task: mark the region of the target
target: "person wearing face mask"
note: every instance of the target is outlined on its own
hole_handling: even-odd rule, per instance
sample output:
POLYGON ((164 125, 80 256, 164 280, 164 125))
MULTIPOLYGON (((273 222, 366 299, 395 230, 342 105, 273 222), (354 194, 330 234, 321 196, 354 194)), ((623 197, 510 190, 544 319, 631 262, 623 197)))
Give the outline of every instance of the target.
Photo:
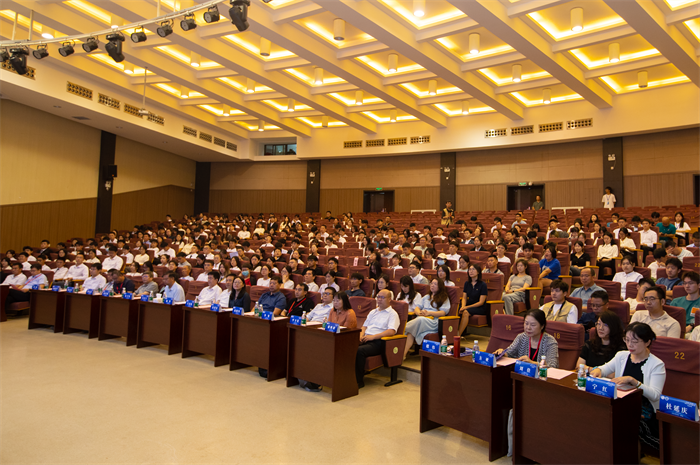
POLYGON ((249 270, 250 265, 249 262, 242 262, 241 265, 241 276, 243 279, 245 285, 249 286, 251 285, 250 276, 250 268, 249 270))

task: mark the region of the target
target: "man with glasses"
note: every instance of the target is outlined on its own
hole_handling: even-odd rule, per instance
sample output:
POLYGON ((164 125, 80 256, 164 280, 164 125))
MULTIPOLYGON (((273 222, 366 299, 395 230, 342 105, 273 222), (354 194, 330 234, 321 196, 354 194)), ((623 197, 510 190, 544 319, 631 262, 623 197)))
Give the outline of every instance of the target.
POLYGON ((429 280, 420 273, 422 266, 417 260, 412 262, 409 266, 408 271, 409 269, 409 275, 415 284, 429 284, 429 280))
POLYGON ((588 300, 587 312, 584 312, 577 323, 584 326, 586 339, 588 338, 588 330, 594 326, 599 319, 601 313, 608 310, 609 297, 606 291, 602 289, 593 292, 588 300))
POLYGON ((315 306, 311 312, 307 314, 307 322, 323 322, 328 316, 332 308, 332 304, 333 298, 337 291, 332 287, 326 287, 321 294, 321 302, 315 306))
POLYGON ((645 310, 637 310, 632 317, 630 323, 639 322, 645 323, 649 325, 657 336, 673 337, 680 338, 681 330, 680 324, 663 310, 663 306, 666 300, 662 288, 655 286, 647 290, 644 295, 644 300, 645 310))
POLYGON ((383 337, 390 337, 395 335, 400 325, 400 319, 398 314, 390 305, 391 295, 389 290, 384 289, 380 291, 376 297, 377 304, 377 308, 371 311, 367 317, 361 329, 360 338, 360 345, 356 356, 355 371, 358 388, 365 387, 363 382, 366 360, 368 356, 381 355, 384 347, 382 340, 383 337))
POLYGON ((295 285, 295 299, 291 299, 288 304, 287 309, 282 314, 282 316, 297 316, 301 317, 304 312, 310 313, 313 308, 313 301, 307 296, 308 292, 308 286, 303 283, 295 285))
POLYGON ((583 308, 586 309, 589 300, 595 292, 601 291, 605 292, 603 288, 595 284, 594 274, 592 268, 587 267, 580 270, 580 279, 582 287, 577 288, 572 292, 571 297, 577 298, 581 298, 583 308))
POLYGON ((683 297, 679 297, 671 301, 670 305, 672 306, 684 308, 686 311, 686 332, 689 333, 693 330, 695 320, 695 316, 693 313, 700 310, 700 289, 699 291, 700 276, 697 272, 691 271, 684 274, 682 284, 684 289, 687 293, 687 295, 683 297))

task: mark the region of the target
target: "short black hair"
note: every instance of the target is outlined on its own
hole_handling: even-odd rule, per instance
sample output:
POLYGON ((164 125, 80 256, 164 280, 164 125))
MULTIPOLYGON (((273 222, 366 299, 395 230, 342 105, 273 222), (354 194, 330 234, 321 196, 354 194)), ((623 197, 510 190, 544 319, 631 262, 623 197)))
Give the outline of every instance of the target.
POLYGON ((217 271, 212 271, 208 273, 208 276, 214 276, 217 282, 219 281, 221 276, 219 272, 217 271))
POLYGON ((551 290, 555 289, 559 289, 564 293, 568 292, 569 289, 569 285, 564 281, 560 279, 556 279, 551 283, 550 288, 551 290))
POLYGON ((659 259, 663 258, 667 256, 667 252, 666 252, 665 248, 658 248, 654 250, 653 254, 653 258, 655 259, 659 259))
POLYGON ((672 265, 679 269, 679 270, 683 268, 683 264, 682 264, 681 260, 676 257, 672 257, 668 259, 666 263, 666 268, 670 265, 672 265))
POLYGON ((603 290, 599 290, 592 293, 589 299, 592 298, 599 298, 604 302, 602 303, 607 304, 609 301, 609 296, 607 292, 603 290))

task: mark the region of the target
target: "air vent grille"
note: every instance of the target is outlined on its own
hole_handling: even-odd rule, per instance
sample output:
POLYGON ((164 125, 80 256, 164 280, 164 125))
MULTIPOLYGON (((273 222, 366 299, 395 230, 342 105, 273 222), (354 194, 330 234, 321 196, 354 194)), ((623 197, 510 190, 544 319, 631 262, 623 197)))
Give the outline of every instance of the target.
POLYGON ((147 116, 148 121, 164 126, 164 117, 151 113, 149 113, 148 118, 147 116))
MULTIPOLYGON (((31 67, 27 66, 27 73, 22 76, 28 78, 32 79, 35 79, 36 71, 36 69, 31 67)), ((7 62, 2 62, 1 65, 2 69, 17 74, 16 72, 8 60, 7 62)))
POLYGON ((92 100, 93 98, 93 91, 83 86, 69 82, 67 82, 67 92, 68 92, 81 97, 92 100))
POLYGON ((410 144, 419 144, 430 143, 430 136, 412 136, 410 139, 410 144))
POLYGON ((385 139, 377 139, 373 140, 366 140, 365 142, 365 146, 368 147, 374 147, 385 146, 385 139))
POLYGON ((388 141, 387 145, 390 146, 407 145, 407 137, 401 137, 399 138, 389 138, 388 141))
POLYGON ((237 144, 230 142, 226 142, 226 148, 233 151, 237 151, 237 144))
POLYGON ((489 138, 502 137, 507 135, 507 130, 506 128, 502 128, 500 129, 490 129, 485 131, 485 138, 489 138))
POLYGON ((197 136, 198 131, 195 129, 190 127, 184 126, 183 127, 183 133, 190 136, 194 137, 198 137, 197 136))
POLYGON ((125 103, 124 107, 124 111, 129 114, 137 117, 142 118, 142 116, 139 112, 140 108, 133 105, 131 105, 127 103, 125 103))
POLYGON ((563 129, 563 123, 562 122, 558 122, 554 123, 539 124, 538 129, 539 133, 551 132, 555 131, 559 131, 563 129))
POLYGON ((215 145, 217 145, 221 147, 226 147, 226 141, 217 137, 214 137, 213 141, 215 145))
POLYGON ((98 103, 99 103, 106 106, 117 109, 120 109, 120 101, 101 93, 99 93, 98 96, 98 103))
POLYGON ((588 118, 586 119, 582 119, 570 121, 567 121, 567 129, 576 129, 592 127, 592 118, 588 118))
POLYGON ((200 131, 199 137, 200 139, 211 143, 213 138, 212 135, 201 132, 200 131))
POLYGON ((360 148, 363 146, 363 142, 362 140, 358 140, 356 141, 344 141, 344 148, 360 148))
POLYGON ((533 134, 534 132, 534 125, 527 125, 529 126, 513 127, 511 129, 511 135, 516 135, 533 134))

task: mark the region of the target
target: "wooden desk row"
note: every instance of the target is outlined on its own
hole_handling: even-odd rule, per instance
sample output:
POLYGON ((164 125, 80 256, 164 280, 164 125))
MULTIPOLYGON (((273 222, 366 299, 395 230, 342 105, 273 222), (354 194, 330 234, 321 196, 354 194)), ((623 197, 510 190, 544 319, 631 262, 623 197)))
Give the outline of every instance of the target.
POLYGON ((125 337, 127 346, 135 345, 139 348, 161 344, 168 346, 168 355, 181 353, 183 358, 204 354, 214 356, 214 367, 228 364, 231 371, 252 365, 268 371, 267 381, 272 381, 287 377, 287 387, 297 385, 301 379, 332 388, 332 402, 359 394, 354 369, 360 330, 342 330, 339 334, 321 330, 319 325, 301 326, 291 325, 286 317, 270 321, 244 315, 235 315, 228 311, 213 312, 208 308, 189 308, 182 304, 167 305, 160 303, 125 300, 121 296, 111 297, 39 290, 31 291, 29 322, 29 329, 52 326, 54 332, 72 333, 87 330, 89 338, 107 339, 125 337))

